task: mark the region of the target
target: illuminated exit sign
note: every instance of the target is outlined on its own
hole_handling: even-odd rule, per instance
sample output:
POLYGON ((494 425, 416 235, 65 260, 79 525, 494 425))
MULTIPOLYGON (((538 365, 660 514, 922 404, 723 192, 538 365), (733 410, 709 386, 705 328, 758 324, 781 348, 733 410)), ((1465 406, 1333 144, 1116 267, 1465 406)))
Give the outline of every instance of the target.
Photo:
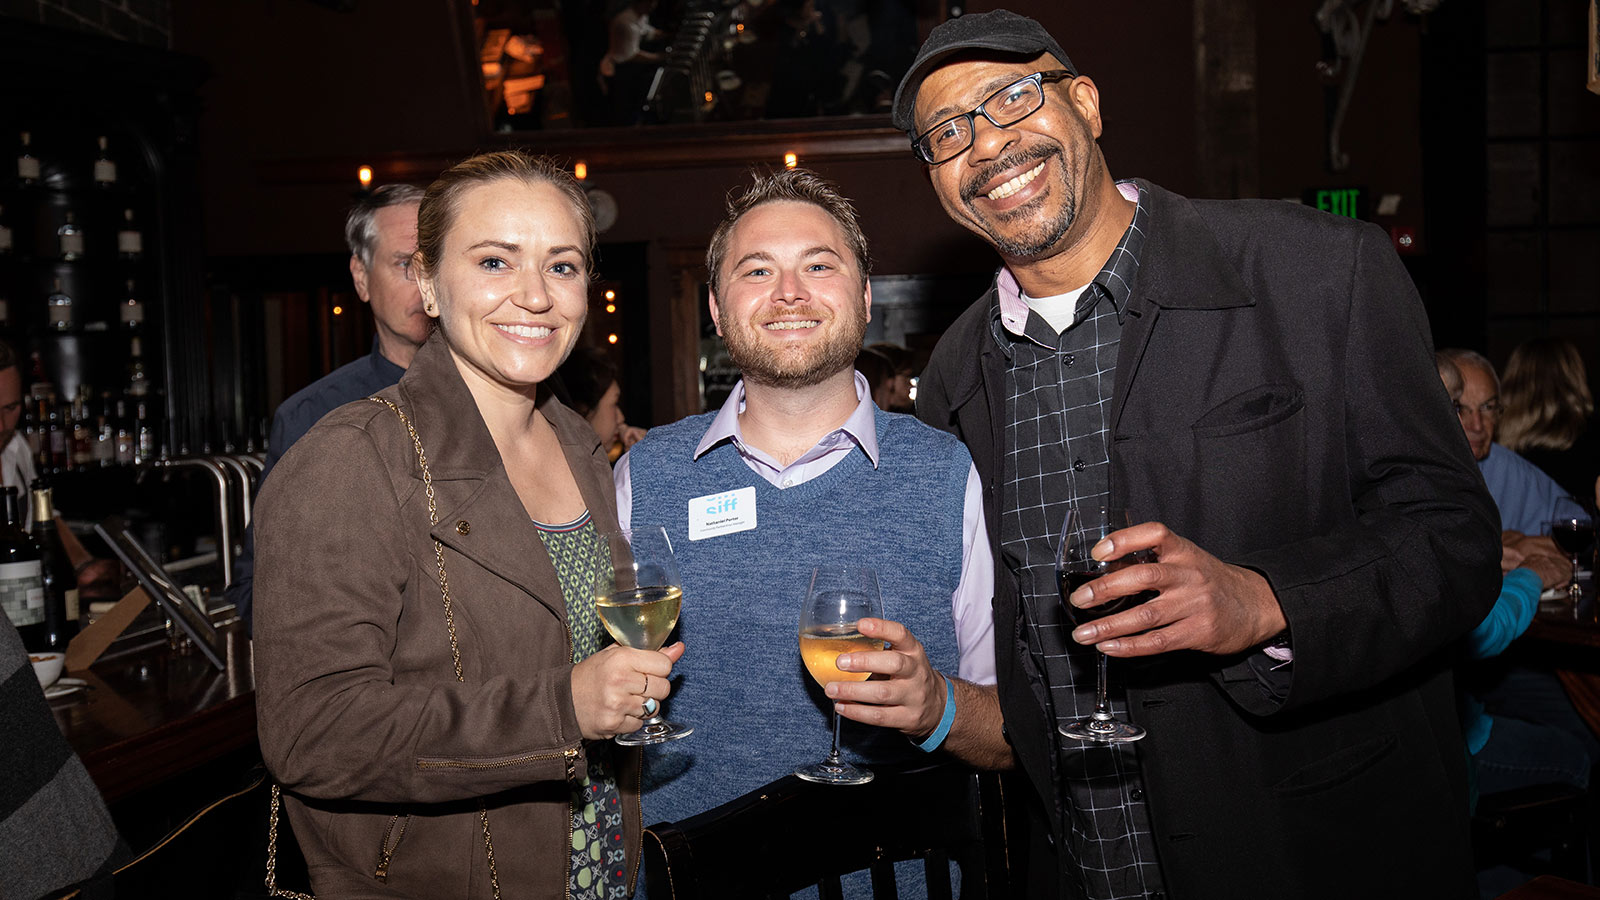
POLYGON ((1303 202, 1307 205, 1337 215, 1357 219, 1364 219, 1369 208, 1366 189, 1358 187, 1340 187, 1338 188, 1308 189, 1303 195, 1303 202))

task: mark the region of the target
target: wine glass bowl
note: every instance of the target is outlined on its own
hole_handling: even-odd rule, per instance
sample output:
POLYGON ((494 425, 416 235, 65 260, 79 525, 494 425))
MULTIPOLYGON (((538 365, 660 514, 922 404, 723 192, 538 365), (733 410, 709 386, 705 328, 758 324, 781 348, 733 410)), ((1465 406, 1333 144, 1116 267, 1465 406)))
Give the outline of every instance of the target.
MULTIPOLYGON (((601 533, 607 561, 598 574, 593 592, 597 618, 617 643, 634 649, 659 650, 677 625, 682 601, 681 580, 668 537, 662 527, 654 526, 601 533)), ((613 738, 619 745, 634 746, 660 743, 685 737, 693 732, 692 726, 665 721, 658 703, 639 730, 613 738)))
MULTIPOLYGON (((885 642, 860 634, 858 621, 864 617, 882 618, 884 613, 876 574, 871 568, 844 566, 822 566, 814 570, 800 614, 798 640, 802 660, 810 676, 823 687, 834 681, 862 681, 870 676, 865 672, 843 672, 837 668, 836 659, 842 653, 882 650, 885 642)), ((866 784, 875 778, 870 770, 842 761, 839 751, 839 716, 834 710, 832 750, 824 761, 797 769, 795 773, 800 779, 817 783, 840 785, 866 784)))
MULTIPOLYGON (((1087 583, 1125 567, 1150 561, 1147 553, 1128 554, 1112 560, 1097 560, 1091 555, 1093 548, 1110 533, 1132 526, 1132 516, 1127 510, 1113 507, 1070 507, 1065 517, 1058 547, 1056 569, 1059 593, 1069 617, 1076 627, 1132 608, 1156 596, 1155 592, 1147 591, 1113 598, 1093 607, 1079 608, 1067 599, 1073 592, 1087 583)), ((1107 657, 1099 653, 1095 712, 1090 717, 1059 727, 1061 735, 1075 740, 1105 743, 1122 743, 1136 741, 1147 735, 1143 728, 1115 717, 1109 708, 1107 678, 1107 657)))

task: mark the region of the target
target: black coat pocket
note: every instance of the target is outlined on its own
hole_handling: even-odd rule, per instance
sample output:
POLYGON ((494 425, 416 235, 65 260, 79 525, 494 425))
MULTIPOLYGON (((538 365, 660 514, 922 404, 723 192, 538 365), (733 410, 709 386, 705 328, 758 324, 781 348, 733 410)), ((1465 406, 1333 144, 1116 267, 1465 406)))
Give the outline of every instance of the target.
POLYGON ((1291 416, 1304 407, 1304 394, 1298 386, 1284 382, 1259 386, 1231 397, 1209 410, 1193 423, 1193 431, 1199 437, 1218 437, 1249 432, 1266 428, 1291 416))

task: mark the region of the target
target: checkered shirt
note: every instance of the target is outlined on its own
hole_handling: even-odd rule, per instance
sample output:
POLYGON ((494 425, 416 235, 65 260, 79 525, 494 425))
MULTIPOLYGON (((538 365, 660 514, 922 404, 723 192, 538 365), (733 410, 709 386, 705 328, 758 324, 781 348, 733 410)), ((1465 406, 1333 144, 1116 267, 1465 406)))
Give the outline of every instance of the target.
MULTIPOLYGON (((1050 712, 1060 724, 1088 717, 1094 710, 1098 653, 1069 639, 1072 626, 1059 596, 1055 574, 1056 546, 1068 506, 1106 503, 1109 497, 1109 422, 1121 326, 1147 232, 1148 212, 1141 194, 1132 223, 1098 275, 1078 299, 1073 324, 1059 335, 1031 309, 1021 336, 1003 325, 998 308, 991 321, 992 334, 1009 361, 1006 376, 1004 451, 1000 533, 1003 563, 1019 573, 1026 640, 1039 670, 1046 674, 1050 712)), ((1137 744, 1097 745, 1062 738, 1053 731, 1055 783, 1062 786, 1069 846, 1063 850, 1079 863, 1084 893, 1090 900, 1159 897, 1162 883, 1138 767, 1137 744)), ((1126 697, 1117 690, 1117 663, 1110 666, 1111 707, 1121 718, 1126 716, 1126 697)))

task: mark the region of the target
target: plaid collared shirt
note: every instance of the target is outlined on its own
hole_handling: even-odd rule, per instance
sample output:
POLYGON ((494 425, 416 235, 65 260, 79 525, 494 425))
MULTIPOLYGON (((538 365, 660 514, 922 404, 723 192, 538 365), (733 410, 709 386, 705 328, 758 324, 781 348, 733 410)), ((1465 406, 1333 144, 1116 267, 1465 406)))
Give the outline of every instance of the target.
MULTIPOLYGON (((1060 724, 1087 717, 1094 709, 1098 652, 1073 642, 1055 577, 1056 546, 1068 506, 1104 503, 1109 497, 1109 423, 1121 329, 1147 231, 1148 213, 1141 196, 1132 223, 1098 275, 1078 298, 1073 324, 1059 334, 1035 312, 1029 310, 1021 334, 1015 333, 1016 309, 1003 317, 998 307, 991 322, 992 334, 1007 358, 1003 476, 1000 532, 1003 563, 1020 575, 1025 637, 1037 668, 1045 674, 1050 712, 1060 724)), ((1079 863, 1085 895, 1092 900, 1120 900, 1160 896, 1162 883, 1138 767, 1137 744, 1097 745, 1065 739, 1051 731, 1057 742, 1055 781, 1063 789, 1070 846, 1062 849, 1079 863)), ((1125 718, 1126 702, 1116 685, 1116 662, 1111 664, 1112 711, 1125 718)))

